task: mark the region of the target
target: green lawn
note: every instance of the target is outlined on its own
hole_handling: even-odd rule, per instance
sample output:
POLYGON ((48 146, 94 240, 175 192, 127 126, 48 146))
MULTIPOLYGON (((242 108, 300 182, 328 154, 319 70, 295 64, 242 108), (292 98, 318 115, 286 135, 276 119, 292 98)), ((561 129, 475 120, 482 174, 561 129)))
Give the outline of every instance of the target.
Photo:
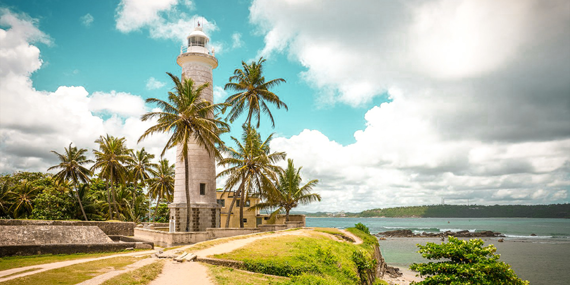
MULTIPOLYGON (((0 271, 15 268, 25 267, 35 265, 57 262, 63 261, 80 259, 89 258, 94 258, 129 252, 133 252, 132 251, 118 252, 94 253, 83 253, 64 255, 65 254, 57 255, 44 255, 22 256, 16 256, 4 257, 0 258, 0 271)), ((138 251, 145 251, 139 249, 138 251)))
POLYGON ((101 285, 144 285, 149 284, 152 280, 156 279, 158 275, 162 272, 164 265, 165 260, 159 260, 150 264, 129 272, 120 275, 106 281, 101 285))
POLYGON ((142 258, 130 257, 116 257, 112 258, 82 263, 64 267, 22 277, 3 282, 2 285, 27 285, 48 284, 70 285, 82 282, 107 272, 120 269, 141 259, 142 258))

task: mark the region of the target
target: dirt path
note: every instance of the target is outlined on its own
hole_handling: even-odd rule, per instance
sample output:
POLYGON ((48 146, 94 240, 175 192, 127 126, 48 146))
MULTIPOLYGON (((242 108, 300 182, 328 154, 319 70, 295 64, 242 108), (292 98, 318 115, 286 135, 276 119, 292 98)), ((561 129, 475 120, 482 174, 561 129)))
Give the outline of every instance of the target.
MULTIPOLYGON (((207 267, 197 262, 190 262, 178 263, 173 261, 166 264, 162 272, 150 285, 167 285, 180 284, 184 280, 191 280, 190 284, 211 285, 215 285, 209 276, 207 267)), ((205 257, 217 254, 221 254, 231 252, 258 240, 288 235, 302 235, 306 233, 302 230, 280 232, 269 235, 255 235, 244 239, 230 240, 225 243, 213 246, 193 253, 199 257, 205 257)), ((179 251, 189 247, 178 248, 179 251)))
POLYGON ((354 244, 358 245, 363 243, 363 240, 358 237, 350 232, 346 230, 342 229, 339 229, 339 231, 340 231, 347 236, 350 237, 355 241, 354 244))
POLYGON ((150 264, 154 262, 158 262, 158 259, 154 258, 146 258, 136 262, 125 267, 124 269, 112 271, 95 277, 78 284, 83 285, 97 285, 102 283, 114 277, 119 275, 139 268, 146 265, 150 264))
POLYGON ((76 264, 97 260, 101 260, 111 258, 125 256, 140 256, 149 255, 155 252, 154 250, 150 251, 140 251, 123 254, 111 255, 102 257, 81 259, 65 261, 43 264, 35 265, 24 267, 16 268, 0 271, 0 282, 2 282, 21 277, 34 274, 40 273, 48 270, 55 269, 76 264), (23 272, 22 274, 14 274, 19 272, 37 268, 40 268, 37 270, 27 272, 23 272), (11 274, 15 275, 4 278, 3 277, 11 274))

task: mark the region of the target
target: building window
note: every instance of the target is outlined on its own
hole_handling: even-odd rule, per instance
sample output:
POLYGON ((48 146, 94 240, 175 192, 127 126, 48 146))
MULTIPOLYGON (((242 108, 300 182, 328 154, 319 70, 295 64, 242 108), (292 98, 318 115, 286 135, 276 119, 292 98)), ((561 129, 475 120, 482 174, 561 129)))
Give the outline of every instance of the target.
POLYGON ((217 199, 217 203, 223 207, 225 207, 225 199, 217 199))
POLYGON ((246 200, 245 205, 245 207, 250 207, 250 200, 246 200))
POLYGON ((204 183, 200 183, 200 195, 205 195, 206 189, 206 184, 204 183))
POLYGON ((269 220, 269 217, 264 217, 264 220, 269 220))
POLYGON ((243 222, 246 223, 247 223, 247 218, 243 218, 243 222))

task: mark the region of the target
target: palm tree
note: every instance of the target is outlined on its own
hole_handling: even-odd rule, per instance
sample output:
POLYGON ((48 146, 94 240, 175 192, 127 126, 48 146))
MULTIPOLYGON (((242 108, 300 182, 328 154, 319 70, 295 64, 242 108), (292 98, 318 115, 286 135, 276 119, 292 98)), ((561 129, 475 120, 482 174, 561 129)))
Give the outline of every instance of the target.
POLYGON ((8 215, 8 208, 9 210, 11 204, 9 200, 9 198, 11 195, 11 183, 7 180, 4 180, 0 181, 0 217, 4 218, 4 217, 8 215))
POLYGON ((286 221, 289 221, 289 211, 299 205, 308 204, 315 201, 321 201, 321 195, 314 193, 310 193, 314 186, 318 184, 318 180, 317 179, 309 181, 304 186, 300 187, 302 180, 300 173, 302 167, 295 169, 294 164, 292 159, 288 159, 288 165, 285 171, 279 175, 279 183, 277 187, 278 191, 272 192, 273 194, 268 197, 266 202, 257 204, 250 209, 252 210, 257 209, 261 210, 266 209, 273 209, 277 208, 271 215, 271 220, 274 221, 278 213, 285 211, 286 215, 286 221))
MULTIPOLYGON (((174 189, 174 184, 175 164, 170 164, 167 159, 160 160, 158 169, 155 174, 154 177, 149 180, 149 185, 148 189, 149 193, 149 199, 156 199, 156 207, 158 208, 159 201, 165 199, 169 202, 171 202, 173 197, 174 189)), ((156 209, 154 215, 156 218, 156 209)))
POLYGON ((145 151, 144 147, 139 151, 130 151, 131 160, 128 162, 127 167, 129 171, 134 185, 133 198, 133 203, 136 199, 136 193, 138 189, 138 182, 140 181, 143 188, 146 184, 146 180, 150 179, 150 174, 155 174, 156 164, 150 161, 156 156, 145 151))
MULTIPOLYGON (((92 171, 100 169, 100 176, 106 180, 107 186, 107 196, 109 203, 113 202, 113 207, 116 213, 119 214, 119 210, 117 206, 115 188, 115 184, 123 182, 127 180, 128 174, 127 168, 125 166, 131 159, 125 146, 126 142, 125 138, 116 138, 107 134, 105 137, 101 136, 95 142, 99 144, 99 150, 93 150, 96 157, 95 163, 91 168, 92 171), (111 186, 111 198, 109 192, 108 187, 109 183, 111 186)), ((111 207, 109 207, 109 215, 110 219, 113 219, 113 214, 111 211, 111 207)))
POLYGON ((145 131, 138 141, 142 141, 147 137, 155 133, 173 132, 171 136, 167 142, 162 152, 161 157, 169 149, 175 146, 179 146, 180 150, 178 159, 184 162, 185 170, 185 189, 187 210, 186 231, 190 231, 190 219, 191 215, 190 202, 190 194, 188 185, 189 173, 188 158, 189 150, 188 145, 193 141, 205 148, 208 153, 216 157, 221 157, 216 145, 222 145, 223 143, 219 137, 221 133, 226 131, 229 127, 226 123, 220 120, 215 116, 215 112, 221 109, 224 104, 214 104, 200 97, 202 91, 209 86, 208 82, 197 87, 194 86, 194 81, 189 78, 182 81, 176 76, 168 73, 175 85, 174 92, 168 92, 168 98, 169 102, 154 98, 147 98, 146 103, 155 103, 163 110, 155 112, 150 112, 142 116, 142 121, 146 121, 152 119, 157 119, 157 123, 145 131))
POLYGON ((261 112, 266 113, 269 117, 274 128, 275 123, 272 115, 266 102, 273 104, 279 109, 283 107, 288 110, 287 105, 275 94, 268 90, 286 81, 281 78, 270 80, 266 82, 262 73, 265 60, 261 57, 257 62, 252 61, 249 65, 242 61, 242 65, 243 69, 236 69, 233 76, 229 77, 229 82, 225 85, 224 89, 238 92, 228 97, 225 102, 232 107, 227 117, 230 122, 234 122, 244 111, 247 107, 248 113, 246 120, 247 124, 251 125, 252 118, 255 117, 257 121, 257 129, 260 125, 260 118, 261 112))
POLYGON ((229 227, 229 223, 232 210, 237 197, 243 200, 240 204, 240 227, 244 228, 243 219, 243 209, 245 202, 250 194, 255 194, 260 197, 271 196, 270 192, 274 191, 273 181, 277 181, 278 175, 282 170, 276 163, 286 157, 285 152, 275 152, 271 153, 269 145, 272 139, 273 133, 264 141, 254 128, 249 125, 243 125, 244 132, 242 136, 242 142, 231 136, 237 147, 236 149, 229 147, 224 149, 229 156, 222 159, 219 163, 220 166, 226 167, 226 169, 219 173, 218 177, 228 176, 224 189, 224 192, 233 190, 239 185, 237 192, 230 205, 228 215, 226 222, 226 228, 229 227))
POLYGON ((83 216, 86 221, 88 220, 78 193, 79 182, 86 183, 90 182, 91 171, 82 165, 88 163, 92 163, 93 161, 86 158, 85 153, 89 150, 85 149, 78 149, 70 143, 69 147, 65 148, 65 154, 60 154, 55 151, 51 151, 58 156, 60 163, 47 169, 49 170, 56 169, 61 169, 54 177, 56 180, 61 182, 71 180, 75 188, 76 193, 76 197, 79 203, 83 216))
POLYGON ((40 187, 35 186, 30 182, 23 180, 18 184, 13 187, 10 193, 12 197, 13 203, 10 210, 13 214, 13 217, 17 219, 20 215, 22 211, 26 214, 30 214, 33 210, 33 201, 34 199, 40 191, 40 187))

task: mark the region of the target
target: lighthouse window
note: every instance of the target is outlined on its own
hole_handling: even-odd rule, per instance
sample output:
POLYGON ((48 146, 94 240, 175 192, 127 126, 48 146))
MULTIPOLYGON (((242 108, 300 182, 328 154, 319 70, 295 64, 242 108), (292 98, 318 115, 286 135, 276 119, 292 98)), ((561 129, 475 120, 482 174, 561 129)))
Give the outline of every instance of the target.
POLYGON ((204 183, 200 183, 200 195, 205 195, 206 188, 206 184, 204 183))
POLYGON ((205 46, 205 39, 200 37, 192 37, 190 38, 189 39, 189 45, 192 46, 205 46))

